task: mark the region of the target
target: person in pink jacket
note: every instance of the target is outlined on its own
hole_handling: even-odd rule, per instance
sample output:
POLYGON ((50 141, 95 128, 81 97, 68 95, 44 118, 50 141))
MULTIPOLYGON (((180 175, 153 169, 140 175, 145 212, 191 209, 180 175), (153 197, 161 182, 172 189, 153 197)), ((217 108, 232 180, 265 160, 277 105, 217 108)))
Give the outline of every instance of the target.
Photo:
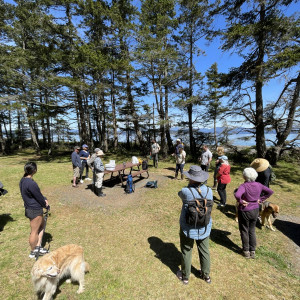
POLYGON ((227 184, 231 182, 230 171, 230 166, 228 162, 228 157, 224 155, 219 157, 218 158, 218 159, 221 163, 221 165, 218 171, 217 176, 218 183, 217 190, 220 197, 220 202, 218 206, 220 207, 224 207, 226 204, 226 188, 227 184))

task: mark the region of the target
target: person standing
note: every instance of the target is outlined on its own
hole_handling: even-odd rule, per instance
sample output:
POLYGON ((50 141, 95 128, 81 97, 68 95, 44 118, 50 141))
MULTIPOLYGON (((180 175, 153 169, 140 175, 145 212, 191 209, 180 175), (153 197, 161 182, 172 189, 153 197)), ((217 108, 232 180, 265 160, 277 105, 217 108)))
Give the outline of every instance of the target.
POLYGON ((153 165, 156 169, 158 166, 158 154, 160 150, 160 146, 159 145, 154 138, 152 141, 150 156, 151 154, 153 161, 153 165))
POLYGON ((97 156, 94 162, 94 166, 95 182, 95 194, 99 197, 103 197, 107 195, 102 192, 102 186, 104 174, 104 171, 105 169, 102 161, 101 158, 104 154, 102 150, 99 150, 96 154, 97 156))
POLYGON ((207 181, 209 174, 201 169, 199 166, 192 165, 188 172, 184 172, 184 174, 189 180, 189 185, 183 188, 178 194, 182 201, 182 206, 180 218, 180 244, 182 257, 181 260, 181 270, 177 271, 177 276, 184 284, 188 284, 190 273, 191 275, 192 252, 194 241, 196 242, 200 263, 200 276, 206 283, 211 283, 210 272, 210 262, 209 241, 212 225, 212 217, 206 227, 196 227, 187 223, 186 217, 189 201, 193 201, 195 197, 202 197, 199 192, 200 191, 202 195, 206 195, 206 199, 213 201, 213 197, 212 190, 203 183, 207 181))
POLYGON ((85 168, 86 170, 86 175, 85 180, 91 180, 88 176, 89 172, 89 168, 87 162, 90 157, 90 154, 88 150, 88 147, 85 143, 83 146, 82 144, 82 149, 79 153, 79 154, 82 164, 80 175, 80 182, 83 183, 82 177, 84 170, 85 168))
POLYGON ((184 177, 183 170, 185 163, 186 153, 182 144, 181 143, 178 147, 178 149, 179 153, 177 154, 175 158, 176 158, 176 162, 175 177, 174 179, 177 179, 179 171, 180 171, 181 175, 181 179, 182 181, 184 177))
POLYGON ((269 187, 270 180, 271 176, 271 171, 269 161, 265 159, 261 158, 256 158, 250 165, 250 167, 254 168, 258 174, 256 181, 257 182, 259 182, 264 185, 268 187, 269 187))
POLYGON ((212 154, 210 150, 209 150, 207 145, 203 145, 203 150, 200 157, 199 158, 199 162, 200 160, 202 170, 208 172, 210 163, 211 163, 212 159, 212 154))
POLYGON ((77 178, 81 177, 80 176, 82 164, 81 161, 79 154, 80 147, 75 145, 74 150, 71 156, 72 163, 73 169, 73 182, 72 186, 74 187, 78 187, 77 182, 77 178))
POLYGON ((219 157, 224 155, 224 148, 222 147, 217 147, 217 157, 216 161, 215 161, 214 178, 214 184, 212 188, 213 190, 217 189, 217 185, 218 181, 217 179, 217 175, 219 168, 221 165, 221 163, 219 159, 217 158, 219 157))
POLYGON ((24 167, 24 175, 19 184, 21 194, 24 202, 25 212, 25 216, 30 220, 30 224, 31 230, 29 238, 29 242, 31 250, 29 257, 33 259, 38 251, 41 256, 49 251, 41 247, 42 240, 44 229, 45 221, 43 217, 43 208, 48 208, 49 204, 47 198, 43 196, 37 183, 33 180, 33 176, 37 173, 37 166, 35 162, 27 162, 24 167))
POLYGON ((218 183, 217 190, 220 197, 220 202, 218 206, 223 207, 226 205, 227 196, 226 193, 226 188, 227 184, 231 182, 230 171, 231 168, 228 162, 228 157, 224 155, 218 158, 221 164, 218 170, 217 177, 218 183))
POLYGON ((256 237, 255 228, 256 224, 259 214, 259 203, 263 202, 273 194, 272 190, 258 182, 254 182, 256 181, 258 175, 254 168, 249 168, 243 169, 243 177, 246 182, 242 183, 234 194, 234 195, 238 203, 238 215, 239 229, 241 237, 243 254, 245 258, 255 258, 256 242, 256 237))

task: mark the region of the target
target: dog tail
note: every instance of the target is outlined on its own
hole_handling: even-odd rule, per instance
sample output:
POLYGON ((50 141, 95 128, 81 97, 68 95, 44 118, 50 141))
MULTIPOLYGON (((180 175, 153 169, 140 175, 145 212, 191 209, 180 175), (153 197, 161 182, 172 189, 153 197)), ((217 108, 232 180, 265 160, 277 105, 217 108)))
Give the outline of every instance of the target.
POLYGON ((89 263, 85 262, 85 270, 86 274, 88 272, 90 272, 90 267, 89 263))

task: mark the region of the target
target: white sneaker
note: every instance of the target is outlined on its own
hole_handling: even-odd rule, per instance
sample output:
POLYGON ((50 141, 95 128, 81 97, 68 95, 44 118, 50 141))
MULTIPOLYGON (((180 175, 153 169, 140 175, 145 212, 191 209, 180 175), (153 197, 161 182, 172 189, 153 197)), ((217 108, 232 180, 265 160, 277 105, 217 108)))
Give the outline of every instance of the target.
POLYGON ((83 183, 85 182, 82 180, 80 180, 81 185, 83 183))
POLYGON ((87 178, 84 179, 87 180, 91 181, 93 179, 91 179, 87 177, 87 178))

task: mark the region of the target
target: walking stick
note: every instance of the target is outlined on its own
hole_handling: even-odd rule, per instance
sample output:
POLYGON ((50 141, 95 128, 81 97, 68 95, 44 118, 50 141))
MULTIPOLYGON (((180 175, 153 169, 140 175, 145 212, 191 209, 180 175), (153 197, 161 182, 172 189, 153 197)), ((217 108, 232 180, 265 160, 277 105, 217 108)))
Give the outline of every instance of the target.
MULTIPOLYGON (((43 234, 42 236, 40 245, 38 246, 38 250, 35 255, 35 260, 39 260, 38 259, 40 255, 40 250, 42 242, 46 227, 48 217, 49 215, 50 207, 49 204, 46 208, 46 212, 44 212, 44 221, 43 234)), ((49 248, 48 249, 49 251, 49 248)))

